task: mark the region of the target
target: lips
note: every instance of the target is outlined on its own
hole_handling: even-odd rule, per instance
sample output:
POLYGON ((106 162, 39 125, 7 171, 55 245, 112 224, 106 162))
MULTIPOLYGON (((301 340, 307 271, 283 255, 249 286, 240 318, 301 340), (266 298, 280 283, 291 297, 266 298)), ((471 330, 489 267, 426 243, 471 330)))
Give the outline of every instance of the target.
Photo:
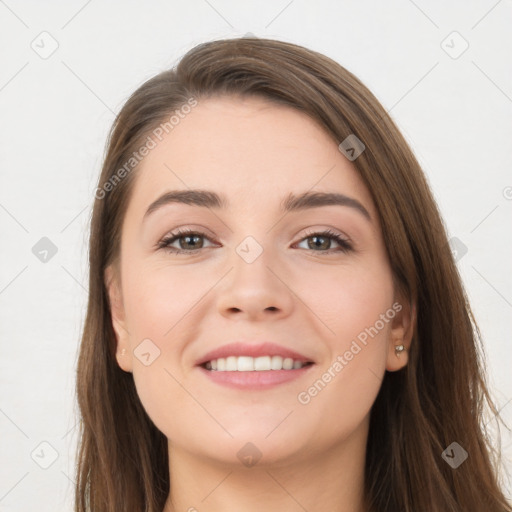
POLYGON ((316 366, 312 358, 281 345, 271 342, 243 342, 239 341, 222 346, 207 353, 196 361, 196 366, 201 374, 212 383, 239 391, 259 391, 268 390, 306 378, 316 366), (250 367, 249 362, 255 366, 250 367))
POLYGON ((272 342, 247 343, 239 342, 235 342, 217 348, 209 352, 196 361, 196 366, 204 366, 208 362, 222 358, 226 358, 232 356, 239 357, 246 356, 254 358, 265 356, 279 356, 283 358, 290 358, 295 361, 299 361, 303 363, 315 363, 312 359, 296 351, 277 344, 272 342))

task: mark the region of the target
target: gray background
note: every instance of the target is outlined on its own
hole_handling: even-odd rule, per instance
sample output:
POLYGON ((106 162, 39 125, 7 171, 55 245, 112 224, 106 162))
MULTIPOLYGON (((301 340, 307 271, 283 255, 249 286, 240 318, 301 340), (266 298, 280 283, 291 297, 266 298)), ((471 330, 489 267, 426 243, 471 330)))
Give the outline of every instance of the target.
MULTIPOLYGON (((512 64, 512 1, 351 1, 293 0, 237 2, 233 0, 155 1, 149 2, 51 1, 47 2, 0 0, 0 38, 2 61, 0 68, 0 224, 1 234, 0 277, 0 451, 0 511, 72 511, 77 416, 74 406, 74 372, 87 295, 87 255, 88 223, 108 129, 128 95, 152 75, 173 65, 184 52, 201 42, 216 38, 253 34, 297 43, 328 55, 356 74, 376 95, 400 127, 422 164, 440 207, 459 259, 458 266, 484 337, 490 386, 503 417, 512 426, 511 329, 512 290, 510 217, 512 208, 512 64)), ((512 436, 502 427, 502 449, 509 471, 512 467, 512 436)), ((509 497, 512 487, 509 480, 504 483, 509 497)))

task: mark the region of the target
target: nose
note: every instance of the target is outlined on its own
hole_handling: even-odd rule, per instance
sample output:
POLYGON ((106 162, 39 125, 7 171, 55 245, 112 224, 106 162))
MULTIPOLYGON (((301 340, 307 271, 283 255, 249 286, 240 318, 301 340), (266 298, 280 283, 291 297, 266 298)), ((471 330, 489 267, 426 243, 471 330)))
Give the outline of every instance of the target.
POLYGON ((218 311, 224 316, 232 318, 235 314, 240 318, 244 317, 248 320, 274 319, 283 318, 291 314, 294 303, 293 283, 287 282, 291 280, 284 267, 280 266, 278 258, 269 250, 264 249, 255 259, 245 258, 243 252, 235 253, 230 260, 230 270, 222 281, 220 291, 218 295, 218 311))

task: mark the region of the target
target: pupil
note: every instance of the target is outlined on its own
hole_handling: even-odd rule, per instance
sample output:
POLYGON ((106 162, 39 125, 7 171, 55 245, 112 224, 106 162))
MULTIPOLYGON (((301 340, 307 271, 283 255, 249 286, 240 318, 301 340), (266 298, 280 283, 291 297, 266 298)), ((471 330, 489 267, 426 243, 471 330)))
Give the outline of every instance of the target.
POLYGON ((201 238, 197 235, 187 235, 184 237, 186 241, 187 246, 188 245, 193 244, 193 242, 189 242, 189 240, 193 239, 194 240, 197 242, 197 239, 201 238))
POLYGON ((315 236, 311 237, 316 241, 320 240, 324 240, 324 243, 316 244, 318 243, 314 242, 313 246, 317 248, 322 247, 326 249, 328 249, 327 244, 328 246, 329 242, 328 239, 324 237, 315 236))

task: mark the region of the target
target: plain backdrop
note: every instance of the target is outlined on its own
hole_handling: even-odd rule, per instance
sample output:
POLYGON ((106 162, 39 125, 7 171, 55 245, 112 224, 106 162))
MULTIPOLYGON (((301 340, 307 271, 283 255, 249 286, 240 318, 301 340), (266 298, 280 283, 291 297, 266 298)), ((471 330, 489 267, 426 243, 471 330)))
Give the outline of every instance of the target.
MULTIPOLYGON (((489 383, 498 407, 508 424, 512 424, 511 329, 512 293, 512 231, 509 226, 512 207, 512 30, 512 4, 510 0, 455 1, 397 0, 386 1, 264 0, 237 3, 233 0, 151 1, 0 1, 0 174, 0 316, 0 453, 0 511, 72 511, 77 417, 74 403, 76 358, 87 300, 87 247, 89 219, 109 126, 128 96, 149 77, 172 66, 189 49, 203 41, 251 34, 297 43, 333 58, 358 76, 377 96, 401 129, 421 163, 434 192, 459 259, 458 265, 484 338, 489 383)), ((512 470, 512 435, 502 427, 502 452, 512 470)), ((505 492, 512 494, 509 480, 505 492)))

